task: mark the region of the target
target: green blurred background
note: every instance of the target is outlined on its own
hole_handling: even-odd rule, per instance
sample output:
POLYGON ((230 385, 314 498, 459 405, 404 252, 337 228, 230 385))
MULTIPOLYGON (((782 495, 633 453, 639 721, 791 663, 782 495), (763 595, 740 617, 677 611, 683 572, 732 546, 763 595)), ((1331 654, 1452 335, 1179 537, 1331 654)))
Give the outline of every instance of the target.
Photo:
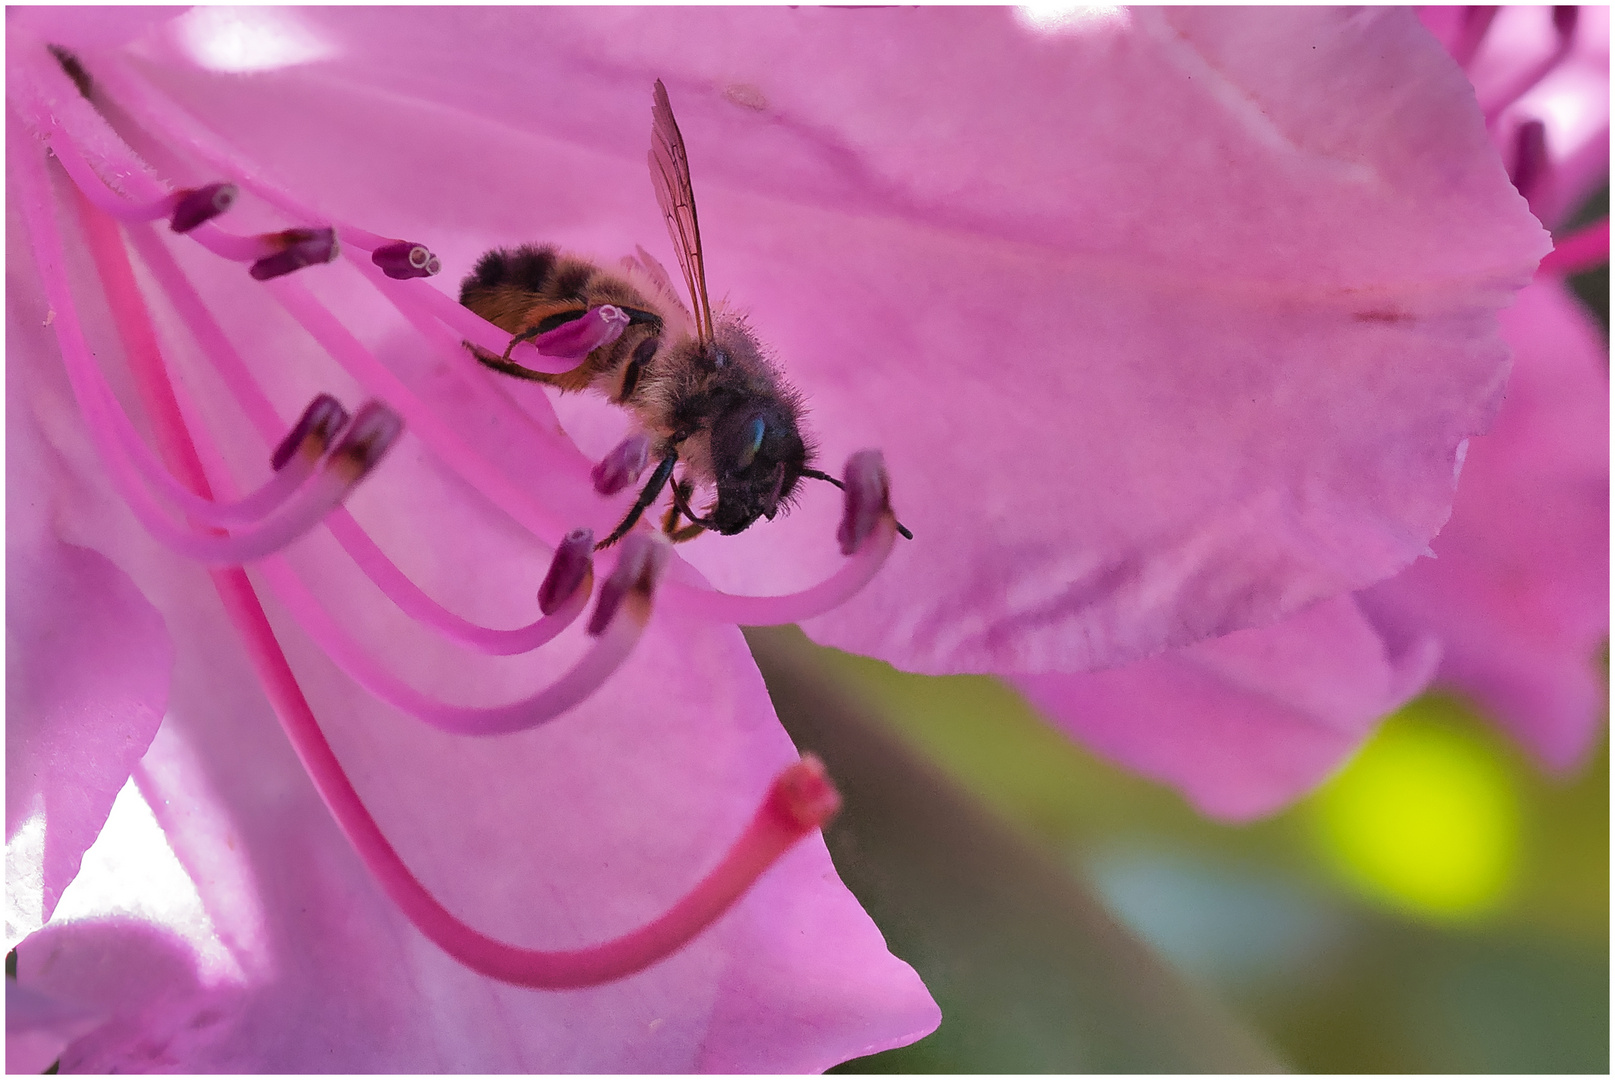
POLYGON ((1427 696, 1395 715, 1333 780, 1284 814, 1242 828, 1203 820, 1174 792, 1105 763, 1046 725, 1010 690, 991 678, 906 676, 881 663, 813 646, 795 629, 750 633, 783 720, 801 746, 821 752, 847 795, 847 810, 827 836, 839 870, 885 933, 890 947, 919 970, 944 1010, 940 1031, 913 1046, 848 1063, 840 1071, 1091 1071, 1600 1072, 1609 1071, 1609 811, 1607 742, 1579 775, 1553 782, 1456 700, 1427 696))

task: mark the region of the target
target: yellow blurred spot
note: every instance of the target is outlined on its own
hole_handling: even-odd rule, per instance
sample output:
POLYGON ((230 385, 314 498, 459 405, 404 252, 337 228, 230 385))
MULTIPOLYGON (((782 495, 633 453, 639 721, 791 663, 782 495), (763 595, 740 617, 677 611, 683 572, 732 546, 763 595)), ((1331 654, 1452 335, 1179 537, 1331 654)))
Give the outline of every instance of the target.
POLYGON ((1507 762, 1477 733, 1433 716, 1446 711, 1439 702, 1418 702, 1390 719, 1346 768, 1313 799, 1312 810, 1324 852, 1349 881, 1367 895, 1395 907, 1438 919, 1464 919, 1493 911, 1507 894, 1518 869, 1521 843, 1520 799, 1507 762))

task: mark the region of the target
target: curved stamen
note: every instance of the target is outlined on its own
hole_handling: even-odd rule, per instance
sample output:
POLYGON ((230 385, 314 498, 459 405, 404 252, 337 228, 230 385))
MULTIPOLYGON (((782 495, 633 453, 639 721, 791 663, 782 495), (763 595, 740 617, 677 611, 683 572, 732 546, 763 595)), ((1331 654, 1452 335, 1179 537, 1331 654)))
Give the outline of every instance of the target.
MULTIPOLYGON (((446 638, 489 655, 519 655, 544 645, 574 620, 587 604, 593 585, 592 561, 586 564, 584 575, 571 594, 556 601, 564 582, 556 569, 566 558, 569 576, 575 563, 569 550, 574 543, 571 534, 558 548, 540 593, 540 609, 545 615, 527 626, 507 630, 488 628, 464 619, 438 604, 396 566, 345 510, 339 509, 326 519, 326 526, 358 566, 402 612, 446 638), (553 606, 545 608, 546 598, 553 606)), ((591 543, 593 534, 583 529, 591 543)))
POLYGON ((847 463, 843 515, 837 537, 847 560, 835 574, 816 585, 796 593, 769 597, 737 595, 670 582, 665 588, 680 610, 715 621, 751 626, 776 625, 798 622, 833 609, 857 593, 880 569, 892 549, 899 527, 889 505, 889 485, 879 450, 866 450, 853 454, 847 463))
MULTIPOLYGON (((103 435, 97 441, 115 486, 139 522, 155 539, 181 554, 211 565, 239 565, 275 553, 303 536, 345 498, 380 460, 402 429, 396 415, 379 403, 367 403, 315 477, 282 502, 277 512, 227 536, 198 533, 171 521, 142 486, 132 464, 108 445, 103 435)), ((100 417, 92 405, 85 413, 92 426, 100 417)))
POLYGON ((108 387, 101 416, 108 420, 148 486, 173 507, 200 524, 215 526, 252 525, 277 511, 316 471, 329 446, 349 420, 346 410, 329 395, 318 395, 286 437, 272 460, 273 476, 253 492, 234 502, 218 503, 199 497, 178 483, 140 437, 108 387))
MULTIPOLYGON (((613 319, 606 319, 604 325, 574 326, 567 332, 541 337, 536 343, 518 342, 512 348, 509 334, 432 288, 383 288, 396 305, 422 308, 454 329, 460 336, 498 356, 511 346, 510 360, 538 373, 561 374, 574 368, 592 349, 616 339, 627 319, 613 330, 613 319), (590 345, 589 334, 599 335, 590 345)), ((240 158, 239 153, 214 146, 215 136, 167 96, 124 68, 121 63, 108 57, 104 81, 137 104, 147 122, 215 167, 224 164, 246 189, 293 216, 313 221, 326 217, 261 176, 261 170, 240 158)), ((386 268, 393 260, 393 245, 405 244, 341 222, 336 227, 342 241, 373 253, 372 258, 389 278, 399 277, 386 268)), ((204 238, 211 250, 239 261, 260 258, 229 246, 230 238, 221 233, 204 238)))
MULTIPOLYGON (((253 263, 249 271, 258 281, 281 276, 303 267, 333 261, 340 249, 334 230, 328 227, 314 228, 298 227, 277 232, 243 236, 220 230, 208 220, 232 206, 238 190, 235 185, 221 183, 143 198, 126 198, 113 191, 86 160, 67 131, 53 121, 47 129, 52 150, 82 194, 102 211, 131 224, 169 217, 172 230, 189 235, 213 253, 233 261, 253 263)), ((131 177, 138 186, 155 187, 153 180, 139 185, 140 175, 131 177)))
POLYGON ((665 554, 658 559, 655 549, 666 545, 646 537, 632 555, 625 549, 617 569, 603 586, 589 630, 598 639, 585 655, 553 684, 521 700, 498 707, 453 706, 418 691, 383 668, 334 621, 312 593, 281 559, 268 560, 258 570, 307 635, 350 677, 381 700, 438 729, 453 734, 487 736, 513 733, 533 728, 558 717, 584 701, 623 663, 637 642, 651 611, 651 599, 665 554))
MULTIPOLYGON (((233 564, 264 556, 296 540, 346 495, 380 458, 399 432, 397 417, 383 406, 364 407, 318 477, 299 490, 275 515, 234 536, 201 535, 170 520, 141 481, 138 469, 115 442, 115 424, 96 388, 94 359, 90 356, 62 264, 62 243, 48 199, 42 161, 26 153, 19 172, 26 190, 23 206, 47 295, 58 316, 53 323, 75 397, 86 418, 91 437, 115 487, 140 522, 155 538, 182 554, 213 564, 233 564)), ((132 351, 160 356, 116 224, 80 193, 78 202, 92 255, 107 290, 115 323, 132 351)))
POLYGON ((72 138, 60 124, 51 121, 46 130, 52 152, 78 188, 102 211, 121 221, 132 223, 168 219, 173 231, 183 233, 228 210, 237 195, 237 186, 227 183, 213 183, 197 189, 184 189, 140 198, 125 196, 114 190, 88 162, 72 138))
MULTIPOLYGON (((576 613, 556 611, 553 619, 542 619, 515 629, 493 629, 465 620, 432 599, 398 568, 343 507, 337 507, 325 520, 325 524, 360 569, 406 614, 449 639, 491 655, 513 655, 529 651, 549 641, 576 613)), ((134 227, 129 237, 160 287, 262 437, 271 442, 282 423, 255 378, 170 253, 150 228, 134 227)), ((445 352, 463 358, 463 349, 436 322, 430 324, 445 352)), ((578 604, 586 604, 588 590, 582 591, 578 604)))
POLYGON ((266 284, 267 290, 349 374, 375 396, 389 402, 400 413, 413 434, 425 441, 437 456, 530 531, 541 537, 559 537, 571 530, 549 508, 490 464, 448 425, 435 409, 419 398, 401 379, 373 356, 331 312, 293 278, 282 278, 266 284))
MULTIPOLYGON (((676 951, 728 909, 779 856, 834 814, 839 801, 817 760, 806 759, 782 773, 745 833, 713 871, 661 918, 617 940, 581 950, 550 952, 518 948, 491 939, 459 921, 425 889, 397 854, 362 803, 314 718, 244 571, 212 570, 214 585, 296 753, 331 812, 369 870, 417 928, 461 962, 486 975, 525 986, 556 989, 594 985, 632 974, 676 951)), ((197 451, 183 420, 158 354, 138 341, 125 341, 131 367, 169 465, 200 497, 213 497, 197 451)), ((56 321, 77 325, 66 283, 59 232, 41 219, 51 214, 42 159, 21 154, 22 205, 48 295, 67 299, 56 321)), ((109 302, 115 311, 140 303, 131 274, 109 281, 109 302)))

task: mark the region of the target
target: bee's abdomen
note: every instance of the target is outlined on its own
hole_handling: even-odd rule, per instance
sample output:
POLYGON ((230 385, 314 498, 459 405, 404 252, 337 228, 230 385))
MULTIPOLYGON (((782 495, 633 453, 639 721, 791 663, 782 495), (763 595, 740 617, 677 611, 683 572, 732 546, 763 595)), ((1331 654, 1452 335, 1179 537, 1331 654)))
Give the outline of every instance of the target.
POLYGON ((461 283, 460 302, 469 305, 473 294, 506 287, 540 295, 547 295, 547 287, 554 275, 559 256, 556 248, 534 245, 524 245, 518 248, 490 250, 479 259, 472 272, 461 283))
MULTIPOLYGON (((657 348, 655 340, 662 330, 661 318, 630 284, 584 260, 561 253, 553 246, 525 245, 492 250, 483 255, 461 283, 460 303, 513 335, 545 332, 583 314, 588 308, 609 303, 628 310, 633 323, 615 342, 597 349, 577 369, 559 376, 531 375, 566 390, 596 389, 625 405, 644 375, 657 348)), ((488 362, 479 349, 472 352, 488 362)))

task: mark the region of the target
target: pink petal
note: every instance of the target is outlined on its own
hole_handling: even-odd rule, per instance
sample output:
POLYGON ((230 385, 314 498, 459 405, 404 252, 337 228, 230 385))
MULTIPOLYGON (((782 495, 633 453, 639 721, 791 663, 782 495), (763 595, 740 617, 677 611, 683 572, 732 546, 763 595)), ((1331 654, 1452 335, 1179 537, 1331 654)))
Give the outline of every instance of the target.
POLYGON ((1348 598, 1321 602, 1274 626, 1239 632, 1106 672, 1020 677, 1014 683, 1059 726, 1106 757, 1179 789, 1200 811, 1236 822, 1269 814, 1314 787, 1339 766, 1383 716, 1406 702, 1426 685, 1441 652, 1435 638, 1423 637, 1393 649, 1348 598))
POLYGON ((1583 758, 1600 732, 1606 694, 1596 655, 1608 632, 1609 423, 1607 350, 1598 327, 1562 285, 1544 280, 1530 286, 1502 316, 1505 335, 1515 348, 1515 363, 1503 408, 1492 430, 1470 444, 1452 520, 1432 545, 1437 558, 1419 560, 1404 573, 1361 594, 1369 616, 1393 635, 1437 633, 1445 645, 1437 682, 1466 693, 1550 768, 1567 769, 1583 758))
MULTIPOLYGON (((62 539, 76 537, 63 521, 83 493, 63 484, 68 468, 32 410, 58 411, 64 403, 39 396, 16 362, 8 379, 6 836, 7 840, 7 948, 49 919, 63 890, 78 872, 81 856, 99 834, 115 798, 158 729, 168 700, 173 648, 162 619, 129 577, 103 555, 62 539)), ((13 357, 24 355, 40 329, 13 306, 9 334, 13 357)))
MULTIPOLYGON (((337 214, 454 223, 431 240, 452 277, 488 245, 541 238, 612 258, 639 243, 666 255, 644 168, 647 86, 667 80, 694 160, 713 295, 734 294, 805 393, 828 468, 864 445, 885 450, 899 514, 917 535, 859 599, 811 625, 818 639, 926 671, 1041 671, 1109 665, 1281 615, 1393 573, 1421 552, 1448 514, 1457 445, 1484 426, 1496 402, 1505 356, 1490 314, 1533 267, 1546 242, 1503 177, 1461 74, 1406 12, 1147 13, 1051 35, 1031 31, 1007 11, 425 11, 406 18, 305 9, 295 15, 341 59, 224 82, 169 67, 158 76, 337 214), (287 116, 343 115, 342 130, 287 122, 287 116)), ((687 545, 683 553, 721 588, 785 592, 829 572, 837 499, 810 489, 793 519, 687 545)), ((590 455, 605 454, 622 431, 615 410, 584 401, 563 414, 590 455)))

